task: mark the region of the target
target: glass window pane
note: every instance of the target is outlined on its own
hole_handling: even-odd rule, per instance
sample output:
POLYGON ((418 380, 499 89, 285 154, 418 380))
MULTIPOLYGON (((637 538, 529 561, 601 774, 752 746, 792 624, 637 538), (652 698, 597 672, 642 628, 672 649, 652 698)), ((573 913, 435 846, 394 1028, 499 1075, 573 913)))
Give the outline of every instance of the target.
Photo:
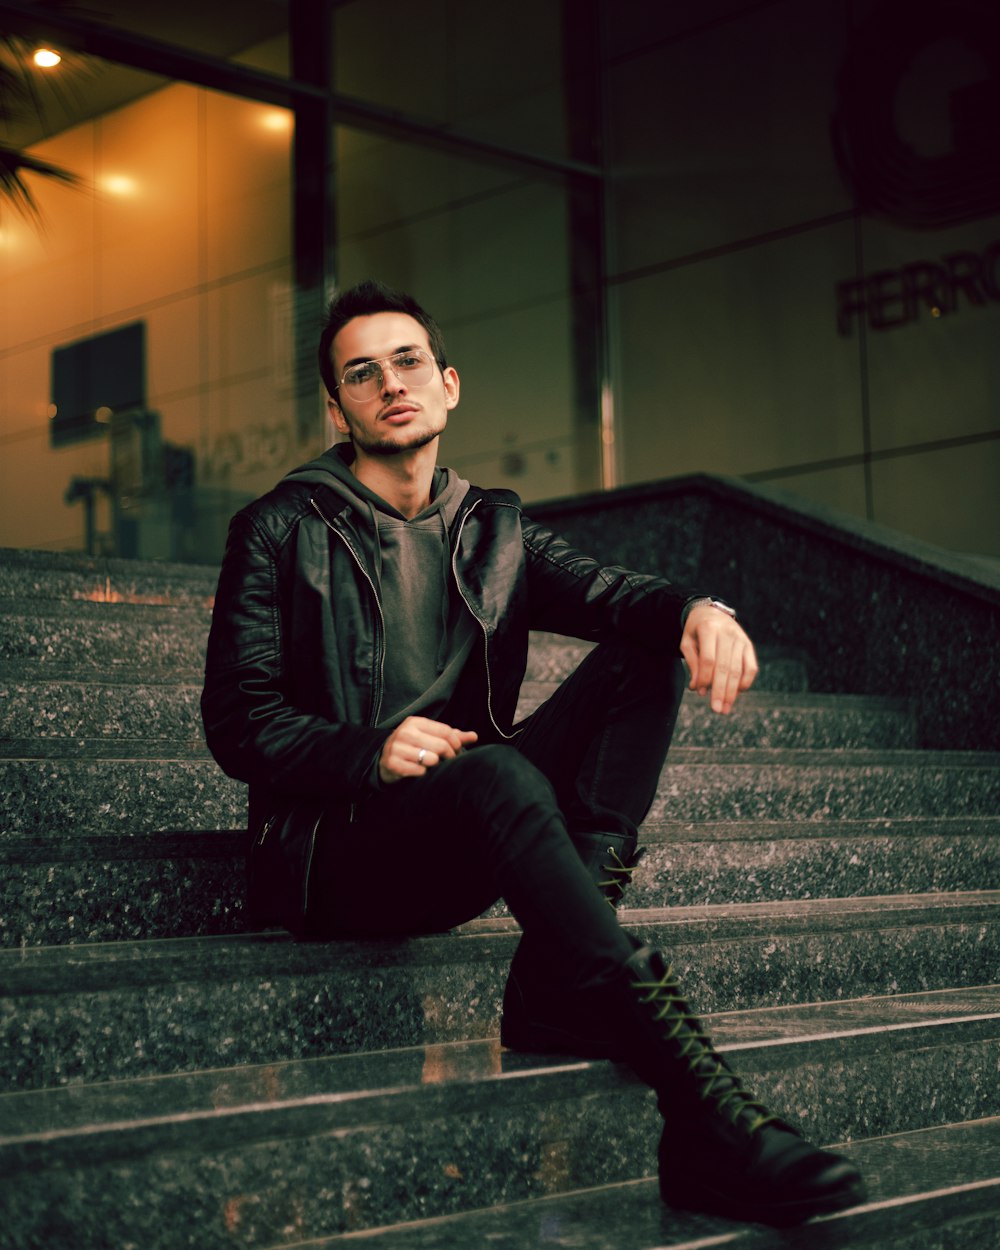
POLYGON ((562 5, 513 0, 502 5, 451 3, 447 0, 432 0, 416 8, 402 0, 367 0, 337 7, 334 12, 334 85, 338 91, 398 112, 449 126, 464 135, 545 155, 565 155, 567 147, 563 83, 562 5), (399 55, 404 44, 406 70, 399 55))
POLYGON ((998 97, 995 64, 984 52, 986 18, 967 8, 932 7, 901 28, 879 6, 774 4, 747 7, 716 0, 696 19, 663 13, 644 42, 608 23, 605 30, 610 165, 610 298, 618 406, 618 451, 626 483, 700 471, 747 476, 949 546, 1000 554, 996 449, 1000 438, 995 401, 1000 376, 1000 181, 990 123, 998 97), (937 473, 940 504, 926 506, 926 483, 937 473), (979 449, 976 473, 963 468, 979 449))
MULTIPOLYGON (((209 562, 219 559, 229 515, 303 456, 295 425, 290 177, 291 116, 282 110, 176 83, 165 83, 121 106, 71 125, 32 147, 32 153, 78 174, 78 187, 33 177, 41 218, 37 223, 5 210, 0 238, 0 546, 77 550, 209 562), (52 437, 53 361, 61 371, 60 394, 71 407, 99 405, 69 432, 52 437), (111 384, 118 368, 142 379, 138 395, 111 384), (66 364, 88 376, 65 384, 66 364), (116 331, 138 327, 125 344, 116 331)), ((317 387, 315 434, 320 435, 322 407, 317 387)))
POLYGON ((340 287, 371 276, 412 293, 442 324, 452 361, 463 381, 461 406, 443 439, 442 459, 476 481, 517 490, 524 498, 539 499, 596 486, 591 443, 596 437, 592 413, 581 413, 575 390, 577 370, 590 362, 576 362, 570 297, 567 192, 562 183, 534 180, 486 165, 467 162, 411 144, 379 140, 338 128, 337 277, 340 287))
POLYGON ((277 74, 288 75, 287 35, 288 5, 272 0, 241 0, 239 6, 211 4, 198 0, 101 0, 100 4, 84 7, 80 12, 88 21, 214 57, 229 59, 277 74))

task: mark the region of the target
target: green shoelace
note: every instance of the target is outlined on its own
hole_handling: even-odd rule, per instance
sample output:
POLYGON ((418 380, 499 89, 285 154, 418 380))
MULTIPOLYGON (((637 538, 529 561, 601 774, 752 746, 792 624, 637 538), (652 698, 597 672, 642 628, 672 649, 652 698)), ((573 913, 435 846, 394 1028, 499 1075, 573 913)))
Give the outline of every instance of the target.
POLYGON ((643 1005, 656 1005, 655 1021, 666 1026, 664 1039, 676 1047, 678 1055, 695 1081, 699 1099, 714 1103, 717 1110, 733 1123, 752 1133, 767 1124, 779 1121, 763 1104, 753 1098, 716 1052, 699 1019, 693 1015, 686 1001, 679 992, 679 982, 669 965, 660 981, 633 981, 633 987, 643 994, 643 1005))
POLYGON ((614 847, 610 846, 606 848, 609 860, 601 865, 602 870, 607 876, 596 883, 604 896, 605 900, 612 909, 616 909, 645 850, 639 850, 629 864, 625 863, 618 854, 614 847))

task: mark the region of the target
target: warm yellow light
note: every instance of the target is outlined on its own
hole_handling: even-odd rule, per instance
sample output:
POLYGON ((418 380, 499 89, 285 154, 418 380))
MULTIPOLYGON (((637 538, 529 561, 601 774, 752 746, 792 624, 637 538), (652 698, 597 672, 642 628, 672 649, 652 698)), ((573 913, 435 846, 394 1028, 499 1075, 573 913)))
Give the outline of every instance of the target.
POLYGON ((61 55, 52 49, 43 46, 35 51, 33 59, 36 66, 47 69, 56 67, 61 61, 61 55))
POLYGON ((287 110, 273 109, 261 114, 261 124, 264 129, 278 133, 288 133, 292 127, 292 113, 287 110))
POLYGON ((137 189, 137 183, 132 177, 120 174, 111 174, 104 176, 101 180, 101 185, 108 193, 119 196, 126 197, 136 194, 137 189))
POLYGON ((109 423, 112 419, 114 415, 112 409, 106 406, 101 406, 95 411, 94 416, 96 421, 102 423, 109 423))

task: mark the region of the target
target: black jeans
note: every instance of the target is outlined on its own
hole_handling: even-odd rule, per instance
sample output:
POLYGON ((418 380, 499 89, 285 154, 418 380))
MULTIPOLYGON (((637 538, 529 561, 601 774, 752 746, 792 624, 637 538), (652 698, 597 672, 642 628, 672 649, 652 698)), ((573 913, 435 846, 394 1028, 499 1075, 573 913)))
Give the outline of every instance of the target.
POLYGON ((358 806, 353 824, 321 830, 313 865, 309 930, 312 936, 386 936, 440 931, 476 917, 502 896, 525 933, 541 944, 579 988, 607 981, 634 950, 573 848, 569 831, 634 832, 652 803, 683 693, 684 673, 681 661, 618 642, 597 646, 556 692, 522 723, 512 743, 477 746, 417 777, 383 787, 358 806))

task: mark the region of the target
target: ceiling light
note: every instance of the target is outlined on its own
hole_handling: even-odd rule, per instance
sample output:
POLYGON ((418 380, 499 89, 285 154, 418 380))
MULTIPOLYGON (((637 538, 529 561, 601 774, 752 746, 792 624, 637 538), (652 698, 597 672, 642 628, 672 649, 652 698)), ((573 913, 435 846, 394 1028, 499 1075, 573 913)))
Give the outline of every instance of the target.
POLYGON ((263 128, 273 132, 286 133, 292 129, 292 114, 289 110, 279 109, 265 111, 261 116, 260 121, 263 128))
POLYGON ((56 67, 61 61, 61 55, 52 49, 45 47, 39 47, 34 54, 33 59, 36 66, 47 69, 56 67))
POLYGON ((137 181, 128 175, 118 174, 103 175, 99 183, 105 191, 113 195, 123 197, 129 197, 137 193, 138 187, 137 181))

